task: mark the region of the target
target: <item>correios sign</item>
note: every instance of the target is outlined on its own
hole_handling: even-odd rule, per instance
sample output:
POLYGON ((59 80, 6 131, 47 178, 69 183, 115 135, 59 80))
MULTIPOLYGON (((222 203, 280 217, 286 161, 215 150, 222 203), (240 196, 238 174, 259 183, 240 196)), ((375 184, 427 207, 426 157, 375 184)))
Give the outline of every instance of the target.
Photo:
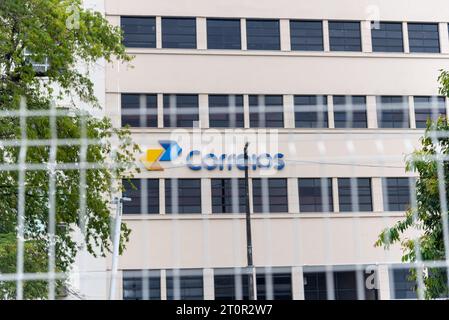
MULTIPOLYGON (((227 170, 229 171, 234 169, 241 170, 245 170, 244 157, 244 153, 219 154, 194 150, 188 151, 183 154, 183 150, 176 141, 168 140, 159 140, 161 148, 155 149, 147 149, 145 154, 140 157, 141 163, 150 171, 163 171, 164 169, 160 162, 167 162, 176 160, 180 160, 188 168, 194 171, 206 170, 210 171, 217 170, 222 171, 227 170)), ((258 154, 254 153, 249 155, 249 170, 268 169, 281 170, 285 168, 284 154, 280 153, 271 154, 266 152, 258 154)))

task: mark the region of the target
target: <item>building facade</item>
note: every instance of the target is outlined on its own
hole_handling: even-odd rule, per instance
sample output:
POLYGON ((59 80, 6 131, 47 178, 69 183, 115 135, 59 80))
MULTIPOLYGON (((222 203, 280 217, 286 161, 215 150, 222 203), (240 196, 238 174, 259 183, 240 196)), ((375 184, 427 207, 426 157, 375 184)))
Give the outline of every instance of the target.
POLYGON ((253 285, 258 299, 388 299, 417 297, 407 276, 407 267, 401 265, 401 248, 393 246, 389 251, 373 246, 380 232, 400 219, 413 201, 413 174, 405 172, 405 157, 418 147, 427 118, 448 114, 448 99, 439 95, 437 78, 441 69, 449 69, 449 13, 446 0, 435 0, 425 3, 415 0, 339 0, 298 1, 236 0, 218 1, 104 0, 106 19, 124 29, 124 42, 135 59, 129 64, 112 63, 105 68, 105 111, 117 127, 128 125, 143 151, 135 157, 143 171, 131 180, 136 189, 128 187, 125 195, 133 200, 125 204, 123 217, 132 230, 129 244, 119 263, 118 299, 246 299, 248 295, 245 180, 242 162, 244 143, 250 141, 249 202, 251 212, 254 268, 253 285))

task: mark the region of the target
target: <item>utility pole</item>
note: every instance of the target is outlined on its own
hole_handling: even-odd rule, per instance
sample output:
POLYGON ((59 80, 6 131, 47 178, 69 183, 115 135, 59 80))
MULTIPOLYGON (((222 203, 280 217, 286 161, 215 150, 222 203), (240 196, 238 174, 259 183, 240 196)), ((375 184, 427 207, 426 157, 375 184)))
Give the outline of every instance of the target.
POLYGON ((253 255, 252 239, 251 222, 251 217, 249 197, 249 162, 248 151, 249 143, 246 141, 244 149, 244 155, 245 177, 245 189, 246 197, 245 195, 246 203, 246 228, 247 250, 247 265, 249 272, 248 278, 249 296, 249 300, 255 300, 254 288, 253 279, 254 274, 253 255))
POLYGON ((123 209, 123 202, 127 202, 131 201, 131 198, 124 197, 120 198, 116 196, 111 203, 116 204, 116 213, 114 229, 113 244, 112 264, 111 277, 109 296, 109 300, 114 300, 116 293, 116 283, 118 271, 118 261, 120 241, 122 213, 123 209))

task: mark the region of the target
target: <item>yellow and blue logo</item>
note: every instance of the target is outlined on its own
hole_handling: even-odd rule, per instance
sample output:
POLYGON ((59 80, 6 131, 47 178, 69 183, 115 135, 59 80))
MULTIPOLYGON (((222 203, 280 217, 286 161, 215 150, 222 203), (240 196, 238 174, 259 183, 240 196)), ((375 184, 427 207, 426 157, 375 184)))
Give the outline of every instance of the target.
POLYGON ((164 169, 159 162, 163 162, 170 161, 174 160, 179 157, 182 152, 182 148, 178 144, 177 142, 169 140, 162 140, 158 142, 162 147, 162 149, 148 149, 144 155, 140 159, 146 168, 150 171, 164 171, 164 169))

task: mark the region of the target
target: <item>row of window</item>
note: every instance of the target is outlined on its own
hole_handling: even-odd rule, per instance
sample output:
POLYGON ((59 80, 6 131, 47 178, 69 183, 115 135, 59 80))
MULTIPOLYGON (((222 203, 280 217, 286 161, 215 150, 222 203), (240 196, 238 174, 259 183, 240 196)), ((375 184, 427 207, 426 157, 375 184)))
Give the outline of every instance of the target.
MULTIPOLYGON (((197 33, 196 18, 176 17, 162 17, 161 31, 162 37, 162 48, 174 48, 197 49, 197 33)), ((241 19, 227 19, 207 18, 207 49, 221 49, 238 50, 242 49, 241 19)), ((280 29, 280 20, 246 19, 247 50, 281 50, 280 29)), ((323 22, 319 20, 290 20, 290 34, 291 50, 300 51, 324 51, 324 41, 323 22)), ((131 17, 121 17, 121 26, 124 32, 124 45, 128 47, 156 48, 156 17, 131 17)), ((330 51, 351 51, 362 52, 361 27, 361 21, 328 21, 330 51)), ((403 22, 372 22, 371 32, 373 52, 404 52, 403 29, 403 22)), ((407 23, 410 52, 415 53, 440 53, 439 27, 438 23, 407 23)))
MULTIPOLYGON (((325 300, 333 296, 335 300, 354 300, 358 299, 371 300, 377 300, 379 296, 377 283, 376 271, 367 272, 360 270, 354 271, 333 271, 329 273, 304 270, 303 276, 304 282, 304 300, 325 300), (328 285, 329 275, 333 285, 328 285), (358 292, 358 288, 364 288, 362 292, 358 292), (374 285, 368 287, 367 283, 374 285)), ((256 292, 258 300, 293 300, 292 274, 290 268, 256 268, 256 292)), ((177 271, 166 270, 166 286, 167 300, 204 300, 204 286, 203 269, 182 269, 177 271)), ((123 271, 123 300, 161 300, 161 272, 157 270, 145 271, 123 271)), ((249 272, 245 269, 231 269, 215 269, 213 274, 215 300, 249 300, 249 272)), ((395 268, 390 270, 392 299, 416 299, 416 282, 410 280, 410 270, 395 268)))
MULTIPOLYGON (((252 213, 289 213, 287 178, 252 178, 252 213)), ((185 214, 202 214, 201 197, 201 179, 165 179, 165 213, 170 214, 174 213, 185 214)), ((159 193, 159 179, 130 179, 122 181, 125 189, 124 196, 133 199, 129 202, 125 202, 123 210, 125 214, 160 214, 159 193)), ((245 180, 241 178, 211 179, 212 213, 217 214, 246 213, 245 197, 246 193, 245 180)), ((298 182, 299 204, 300 212, 310 213, 321 212, 334 212, 334 198, 331 178, 299 178, 298 182)), ((338 178, 338 200, 340 212, 373 212, 372 178, 338 178)), ((405 211, 411 206, 411 193, 414 188, 415 179, 411 178, 383 178, 384 211, 405 211)))
MULTIPOLYGON (((139 127, 158 127, 157 94, 121 94, 121 118, 122 126, 139 127)), ((283 128, 285 124, 284 117, 284 95, 249 95, 249 124, 251 128, 283 128)), ((244 116, 243 95, 209 95, 209 128, 244 128, 244 116)), ((196 127, 199 120, 199 95, 183 95, 163 95, 164 127, 196 127)), ((328 97, 312 95, 294 95, 294 117, 296 128, 329 128, 328 97)), ((335 95, 333 99, 335 128, 368 128, 366 96, 347 96, 335 95)), ((377 119, 379 128, 410 128, 408 96, 378 96, 377 101, 377 119)), ((446 104, 445 97, 433 96, 415 96, 414 99, 416 128, 425 128, 428 119, 434 120, 441 116, 446 116, 446 104)))

